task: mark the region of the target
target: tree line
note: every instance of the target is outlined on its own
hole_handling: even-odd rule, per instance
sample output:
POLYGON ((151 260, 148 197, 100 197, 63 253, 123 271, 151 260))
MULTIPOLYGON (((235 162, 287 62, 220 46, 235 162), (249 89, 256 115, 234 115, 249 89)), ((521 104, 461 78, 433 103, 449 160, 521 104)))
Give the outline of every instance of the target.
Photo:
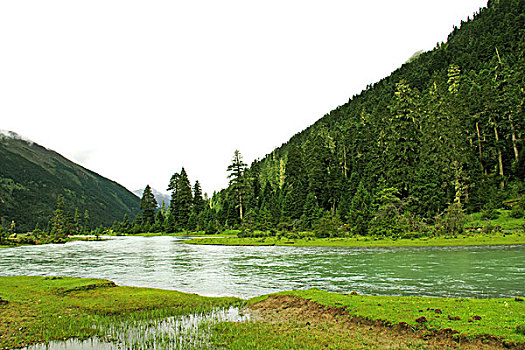
POLYGON ((445 43, 438 43, 433 50, 419 54, 389 76, 368 87, 269 154, 247 166, 237 150, 229 167, 231 185, 207 198, 203 198, 197 181, 193 191, 184 169, 172 177, 169 187, 173 194, 170 208, 157 210, 143 208, 142 221, 159 231, 202 230, 211 233, 226 228, 242 228, 247 236, 256 231, 312 231, 321 236, 345 235, 350 234, 396 236, 418 233, 438 234, 460 232, 463 227, 464 213, 483 211, 489 213, 507 203, 513 203, 513 216, 523 216, 525 185, 525 152, 523 138, 525 119, 523 108, 525 93, 525 50, 523 0, 495 0, 453 30, 445 43))

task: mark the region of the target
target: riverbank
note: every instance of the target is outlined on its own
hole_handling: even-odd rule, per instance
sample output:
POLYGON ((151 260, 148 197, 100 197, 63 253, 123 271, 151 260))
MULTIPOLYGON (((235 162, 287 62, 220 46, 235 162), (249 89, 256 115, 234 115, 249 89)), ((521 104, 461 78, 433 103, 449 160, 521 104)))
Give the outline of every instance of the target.
POLYGON ((105 337, 107 329, 112 325, 140 320, 158 320, 177 315, 208 312, 214 308, 230 306, 242 302, 237 298, 213 298, 167 290, 117 286, 113 282, 106 280, 63 277, 38 277, 16 276, 14 277, 0 277, 0 349, 8 349, 25 346, 31 344, 74 338, 84 339, 92 337, 105 337))
MULTIPOLYGON (((428 348, 441 348, 445 345, 451 348, 500 348, 504 345, 521 349, 525 349, 525 332, 524 328, 525 303, 518 298, 496 299, 463 299, 369 296, 336 294, 310 289, 311 290, 283 292, 254 298, 244 302, 258 319, 249 323, 219 322, 208 327, 207 342, 216 346, 231 349, 272 349, 276 348, 317 349, 402 347, 411 349, 428 348)), ((30 344, 73 338, 85 339, 96 336, 108 340, 105 332, 113 325, 128 325, 140 320, 151 320, 150 327, 157 327, 158 321, 173 316, 208 312, 215 308, 241 304, 243 300, 236 298, 214 298, 165 290, 117 286, 111 281, 95 279, 17 276, 0 278, 0 349, 20 347, 30 344)), ((147 333, 147 327, 140 330, 147 333)))
POLYGON ((378 237, 355 237, 333 238, 319 238, 311 237, 291 238, 271 236, 267 237, 247 237, 241 238, 235 237, 218 238, 209 237, 193 239, 183 242, 187 244, 208 245, 254 246, 285 246, 308 247, 396 247, 439 246, 464 246, 487 245, 520 245, 525 244, 525 234, 517 232, 510 234, 501 233, 483 234, 476 234, 453 236, 424 237, 407 239, 398 239, 378 237))
POLYGON ((6 248, 22 246, 40 245, 49 244, 62 244, 75 241, 100 241, 105 240, 93 235, 88 235, 70 236, 63 238, 51 238, 47 237, 37 238, 31 235, 27 234, 18 234, 16 237, 8 238, 8 241, 3 244, 0 244, 0 248, 6 248))

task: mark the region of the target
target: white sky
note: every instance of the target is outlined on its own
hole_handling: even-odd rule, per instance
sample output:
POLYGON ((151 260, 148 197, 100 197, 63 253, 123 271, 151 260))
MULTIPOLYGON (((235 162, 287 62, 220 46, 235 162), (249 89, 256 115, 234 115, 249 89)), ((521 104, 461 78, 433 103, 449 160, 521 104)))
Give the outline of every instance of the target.
POLYGON ((73 1, 12 0, 0 2, 0 129, 12 130, 80 164, 133 190, 149 185, 164 192, 172 174, 184 166, 192 183, 198 179, 207 193, 227 186, 226 171, 235 149, 239 149, 248 163, 265 155, 370 84, 388 75, 418 50, 430 50, 439 42, 444 41, 452 28, 486 4, 486 0, 370 0, 366 1, 344 0, 264 0, 119 1, 109 0, 73 1))

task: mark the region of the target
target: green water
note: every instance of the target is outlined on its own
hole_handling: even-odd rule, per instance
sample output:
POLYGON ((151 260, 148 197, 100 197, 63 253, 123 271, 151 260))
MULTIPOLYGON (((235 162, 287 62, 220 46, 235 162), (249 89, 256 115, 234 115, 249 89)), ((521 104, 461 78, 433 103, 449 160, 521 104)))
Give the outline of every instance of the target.
POLYGON ((96 242, 74 242, 58 245, 29 246, 0 249, 0 275, 55 275, 104 278, 112 280, 120 285, 143 286, 176 290, 210 296, 237 296, 245 298, 283 290, 316 288, 336 292, 347 292, 354 291, 364 294, 476 297, 480 298, 525 295, 525 246, 515 246, 375 248, 251 247, 184 245, 183 238, 171 237, 117 237, 106 241, 96 242))

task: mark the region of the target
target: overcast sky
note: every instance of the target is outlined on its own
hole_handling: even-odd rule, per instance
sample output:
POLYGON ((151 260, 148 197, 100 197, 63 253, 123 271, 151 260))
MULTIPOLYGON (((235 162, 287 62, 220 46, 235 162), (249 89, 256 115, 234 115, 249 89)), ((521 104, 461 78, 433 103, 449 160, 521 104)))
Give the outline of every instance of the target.
POLYGON ((0 1, 0 129, 12 130, 102 175, 118 182, 131 190, 142 188, 147 184, 164 192, 172 174, 184 166, 192 183, 198 179, 207 193, 227 186, 227 168, 235 149, 239 149, 248 163, 265 155, 370 84, 388 75, 419 50, 431 50, 437 42, 445 41, 452 28, 486 4, 486 0, 370 0, 366 1, 344 0, 264 0, 119 1, 105 0, 75 1, 74 0, 0 1))

